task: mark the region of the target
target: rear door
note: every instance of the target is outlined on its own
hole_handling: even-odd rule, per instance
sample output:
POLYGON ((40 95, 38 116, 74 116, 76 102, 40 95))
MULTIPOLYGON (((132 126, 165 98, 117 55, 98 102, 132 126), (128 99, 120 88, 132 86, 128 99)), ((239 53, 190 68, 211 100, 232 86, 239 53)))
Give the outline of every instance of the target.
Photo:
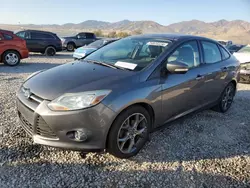
POLYGON ((226 76, 227 70, 227 66, 225 62, 223 60, 219 47, 216 43, 209 41, 201 40, 203 41, 200 41, 203 57, 201 75, 205 80, 205 84, 206 86, 203 91, 203 100, 208 103, 214 102, 219 98, 221 93, 225 87, 224 81, 226 76))
POLYGON ((32 31, 31 30, 30 35, 27 40, 29 41, 31 51, 36 52, 44 52, 45 49, 47 45, 47 43, 46 34, 45 36, 42 32, 38 32, 32 31))

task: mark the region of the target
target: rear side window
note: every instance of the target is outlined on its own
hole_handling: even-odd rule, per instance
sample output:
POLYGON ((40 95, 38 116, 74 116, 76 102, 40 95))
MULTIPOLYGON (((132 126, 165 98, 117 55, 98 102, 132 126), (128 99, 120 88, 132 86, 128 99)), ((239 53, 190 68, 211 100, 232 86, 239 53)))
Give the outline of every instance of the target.
POLYGON ((94 34, 92 33, 86 33, 86 38, 89 39, 93 39, 94 38, 94 34))
POLYGON ((53 37, 51 34, 36 32, 31 32, 31 38, 34 39, 54 39, 54 35, 53 37))
POLYGON ((203 41, 201 42, 202 44, 204 55, 204 59, 205 63, 214 63, 218 62, 222 60, 220 51, 217 45, 217 44, 211 42, 203 41))
POLYGON ((229 54, 223 47, 219 46, 219 47, 221 51, 223 60, 227 59, 231 56, 229 54))
POLYGON ((3 33, 3 38, 6 40, 12 40, 14 38, 10 35, 6 34, 3 33))

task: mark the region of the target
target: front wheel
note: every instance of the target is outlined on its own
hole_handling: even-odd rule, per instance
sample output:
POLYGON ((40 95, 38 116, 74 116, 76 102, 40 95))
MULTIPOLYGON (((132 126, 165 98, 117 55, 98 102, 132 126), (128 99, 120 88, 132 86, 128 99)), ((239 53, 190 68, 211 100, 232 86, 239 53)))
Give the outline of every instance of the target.
POLYGON ((3 61, 5 65, 11 66, 15 66, 19 64, 20 62, 20 58, 21 60, 19 53, 15 51, 8 51, 4 53, 3 56, 3 61))
POLYGON ((213 109, 216 111, 224 113, 224 112, 228 111, 231 106, 232 103, 235 95, 236 90, 235 86, 232 82, 228 84, 224 90, 219 100, 219 102, 213 109))
POLYGON ((119 158, 128 158, 136 155, 142 148, 148 140, 151 123, 151 119, 149 114, 147 110, 140 106, 134 106, 129 108, 123 112, 117 117, 112 126, 108 138, 108 144, 107 148, 108 152, 115 156, 119 158))

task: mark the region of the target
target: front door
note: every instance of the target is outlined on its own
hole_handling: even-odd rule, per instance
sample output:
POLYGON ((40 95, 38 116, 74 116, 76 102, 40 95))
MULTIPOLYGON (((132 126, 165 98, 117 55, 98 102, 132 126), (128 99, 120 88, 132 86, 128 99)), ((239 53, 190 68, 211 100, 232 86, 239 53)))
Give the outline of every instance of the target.
POLYGON ((200 54, 197 41, 193 40, 184 43, 175 50, 168 58, 164 66, 168 63, 172 61, 176 61, 184 63, 188 65, 189 69, 185 74, 169 74, 162 78, 162 115, 165 121, 165 122, 173 118, 177 118, 182 115, 191 111, 197 109, 203 105, 201 98, 202 98, 203 93, 201 92, 204 88, 204 77, 201 76, 201 72, 202 68, 200 65, 200 54))

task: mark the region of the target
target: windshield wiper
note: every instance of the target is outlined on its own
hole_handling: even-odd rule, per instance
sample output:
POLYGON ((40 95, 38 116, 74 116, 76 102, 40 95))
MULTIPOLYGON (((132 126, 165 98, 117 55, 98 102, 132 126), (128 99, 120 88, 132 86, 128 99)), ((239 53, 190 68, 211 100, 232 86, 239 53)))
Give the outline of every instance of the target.
POLYGON ((132 71, 132 70, 125 68, 113 65, 114 64, 110 64, 103 62, 101 62, 93 60, 86 60, 84 61, 88 62, 101 65, 115 69, 127 70, 132 71))
POLYGON ((101 65, 115 69, 117 69, 119 68, 113 65, 109 64, 108 64, 104 62, 102 62, 91 60, 86 60, 84 61, 88 62, 101 65))

